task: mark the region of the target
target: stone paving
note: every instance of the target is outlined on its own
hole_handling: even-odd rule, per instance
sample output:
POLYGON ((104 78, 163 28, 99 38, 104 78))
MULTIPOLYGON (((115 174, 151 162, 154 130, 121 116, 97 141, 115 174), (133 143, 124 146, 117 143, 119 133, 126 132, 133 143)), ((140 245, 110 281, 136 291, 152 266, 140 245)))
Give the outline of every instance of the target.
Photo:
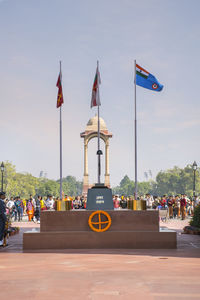
POLYGON ((30 299, 90 299, 94 300, 105 299, 137 299, 141 300, 180 299, 200 299, 200 236, 181 234, 183 227, 188 224, 188 220, 172 220, 165 222, 161 222, 161 227, 165 227, 177 230, 178 248, 171 250, 133 250, 85 250, 39 251, 32 253, 23 253, 22 246, 23 231, 39 228, 39 224, 25 222, 13 223, 16 226, 20 226, 20 233, 14 236, 9 239, 9 246, 0 250, 0 268, 1 272, 0 285, 0 299, 30 299))

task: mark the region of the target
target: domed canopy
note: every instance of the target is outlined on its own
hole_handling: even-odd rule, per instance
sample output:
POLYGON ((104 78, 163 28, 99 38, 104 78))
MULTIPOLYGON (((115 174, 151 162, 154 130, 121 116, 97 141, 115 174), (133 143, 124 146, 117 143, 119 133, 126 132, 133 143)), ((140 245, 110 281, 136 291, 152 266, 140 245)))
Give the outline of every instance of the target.
MULTIPOLYGON (((98 116, 96 115, 90 119, 87 124, 85 132, 86 131, 97 131, 98 129, 98 116)), ((104 120, 100 117, 100 130, 102 131, 106 131, 108 130, 104 120)))

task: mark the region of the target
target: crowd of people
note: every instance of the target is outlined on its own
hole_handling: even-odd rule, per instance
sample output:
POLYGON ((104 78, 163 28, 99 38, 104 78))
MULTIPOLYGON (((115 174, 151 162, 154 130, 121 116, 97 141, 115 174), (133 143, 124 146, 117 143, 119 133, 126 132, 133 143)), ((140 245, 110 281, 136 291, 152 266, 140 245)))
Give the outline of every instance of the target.
MULTIPOLYGON (((199 205, 200 205, 200 197, 196 196, 192 198, 188 198, 186 194, 176 195, 164 195, 161 197, 155 196, 149 195, 151 194, 147 194, 144 196, 138 197, 137 200, 141 200, 145 202, 145 205, 146 209, 165 210, 167 210, 170 219, 175 218, 180 218, 183 220, 188 216, 192 216, 194 212, 194 208, 199 205)), ((121 197, 117 195, 114 198, 114 207, 115 209, 126 208, 130 208, 129 206, 129 202, 135 199, 133 197, 129 197, 121 196, 121 197)))
MULTIPOLYGON (((50 195, 46 197, 37 196, 35 199, 31 194, 29 199, 21 199, 20 196, 10 198, 5 200, 7 214, 10 214, 12 220, 17 221, 21 221, 24 215, 27 215, 29 221, 34 221, 40 224, 40 215, 41 211, 46 210, 56 210, 56 200, 60 200, 50 195)), ((168 211, 169 218, 178 218, 185 219, 186 216, 192 216, 194 211, 195 206, 199 205, 200 201, 200 198, 196 196, 193 199, 188 197, 184 194, 180 195, 170 195, 168 196, 164 195, 161 197, 154 196, 147 194, 138 198, 138 200, 144 200, 146 209, 157 209, 155 210, 164 209, 168 211)), ((131 197, 127 197, 123 195, 113 195, 114 210, 131 208, 130 203, 135 198, 131 197)), ((70 201, 70 209, 86 209, 87 198, 83 196, 70 197, 67 195, 65 195, 63 200, 70 201)))
MULTIPOLYGON (((56 201, 60 199, 58 197, 56 198, 51 195, 47 195, 47 197, 37 196, 35 199, 32 195, 27 199, 23 199, 22 200, 20 196, 13 197, 4 200, 6 208, 6 214, 10 216, 13 221, 18 221, 18 222, 22 221, 23 217, 24 216, 28 216, 28 221, 33 221, 37 223, 40 223, 40 215, 41 211, 46 210, 56 210, 56 201)), ((66 194, 63 200, 70 201, 70 209, 85 209, 86 207, 86 198, 84 197, 79 196, 75 197, 68 197, 66 194)))
POLYGON ((42 210, 54 210, 55 208, 55 202, 52 195, 48 195, 44 200, 42 196, 37 196, 36 199, 31 195, 30 195, 29 199, 21 199, 21 197, 19 196, 9 198, 11 199, 7 199, 5 200, 6 210, 6 214, 11 216, 11 219, 15 221, 22 221, 23 216, 27 215, 29 221, 34 221, 38 223, 40 223, 40 214, 42 210))

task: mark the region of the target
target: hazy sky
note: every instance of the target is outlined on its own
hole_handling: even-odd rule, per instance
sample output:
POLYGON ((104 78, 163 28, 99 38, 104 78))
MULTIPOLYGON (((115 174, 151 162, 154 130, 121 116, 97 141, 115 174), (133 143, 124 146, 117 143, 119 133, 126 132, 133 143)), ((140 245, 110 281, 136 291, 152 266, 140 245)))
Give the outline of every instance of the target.
MULTIPOLYGON (((73 175, 81 181, 83 176, 83 141, 79 134, 84 131, 88 120, 96 114, 96 108, 90 109, 91 91, 95 73, 97 58, 100 62, 101 84, 101 114, 113 136, 110 142, 110 173, 112 185, 117 185, 125 174, 134 179, 134 86, 133 73, 134 59, 148 71, 155 75, 164 86, 163 91, 159 93, 137 87, 138 119, 138 170, 139 180, 144 180, 144 171, 152 170, 154 178, 158 171, 171 168, 175 165, 183 167, 196 161, 200 165, 200 101, 199 97, 200 43, 200 1, 189 0, 103 0, 99 1, 93 0, 0 0, 0 98, 1 108, 0 129, 1 142, 0 161, 8 160, 15 164, 18 172, 30 172, 37 177, 43 169, 49 178, 59 179, 59 111, 56 107, 57 90, 56 85, 59 69, 59 60, 62 60, 64 101, 63 110, 63 176, 73 175)), ((93 184, 96 180, 96 140, 92 140, 89 149, 89 166, 90 180, 93 184)))

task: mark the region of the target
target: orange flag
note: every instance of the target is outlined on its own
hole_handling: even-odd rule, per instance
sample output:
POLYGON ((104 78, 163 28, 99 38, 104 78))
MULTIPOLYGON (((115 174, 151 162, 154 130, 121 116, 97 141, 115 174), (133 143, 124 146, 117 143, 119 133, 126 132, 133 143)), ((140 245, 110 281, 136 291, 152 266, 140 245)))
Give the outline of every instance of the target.
POLYGON ((56 86, 58 87, 57 103, 57 108, 59 108, 64 102, 63 94, 62 89, 61 77, 61 73, 59 73, 57 84, 56 86))

